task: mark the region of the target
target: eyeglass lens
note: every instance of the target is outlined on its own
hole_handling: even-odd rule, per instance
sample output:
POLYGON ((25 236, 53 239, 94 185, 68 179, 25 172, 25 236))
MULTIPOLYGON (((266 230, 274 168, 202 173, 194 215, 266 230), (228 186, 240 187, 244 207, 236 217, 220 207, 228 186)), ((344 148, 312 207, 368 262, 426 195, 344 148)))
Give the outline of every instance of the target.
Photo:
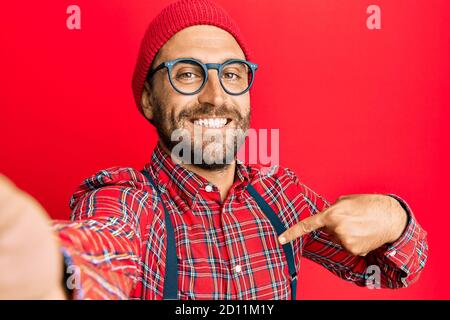
MULTIPOLYGON (((193 93, 201 88, 205 80, 205 71, 201 65, 192 61, 178 61, 173 67, 170 75, 172 84, 176 87, 176 89, 184 93, 193 93)), ((230 93, 237 94, 244 92, 250 85, 252 78, 252 70, 246 63, 240 62, 231 62, 233 63, 228 63, 222 67, 222 71, 220 75, 220 81, 224 89, 230 93)))

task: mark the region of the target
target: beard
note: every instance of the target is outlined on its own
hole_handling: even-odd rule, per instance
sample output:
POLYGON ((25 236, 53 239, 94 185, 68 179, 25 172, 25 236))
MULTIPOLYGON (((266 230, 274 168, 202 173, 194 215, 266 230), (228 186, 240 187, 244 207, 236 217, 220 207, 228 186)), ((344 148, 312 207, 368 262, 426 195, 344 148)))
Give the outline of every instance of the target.
POLYGON ((161 101, 154 96, 153 99, 153 119, 152 123, 157 130, 160 141, 170 152, 173 160, 186 164, 191 164, 203 169, 218 171, 222 170, 232 163, 236 158, 237 152, 245 141, 250 122, 250 107, 246 113, 241 113, 236 106, 225 104, 221 106, 214 106, 210 104, 199 104, 192 106, 187 106, 177 115, 174 111, 175 108, 169 108, 161 101), (229 123, 225 126, 223 130, 203 128, 194 124, 192 119, 208 118, 212 117, 223 118, 229 119, 229 123), (172 110, 168 112, 164 110, 172 110))

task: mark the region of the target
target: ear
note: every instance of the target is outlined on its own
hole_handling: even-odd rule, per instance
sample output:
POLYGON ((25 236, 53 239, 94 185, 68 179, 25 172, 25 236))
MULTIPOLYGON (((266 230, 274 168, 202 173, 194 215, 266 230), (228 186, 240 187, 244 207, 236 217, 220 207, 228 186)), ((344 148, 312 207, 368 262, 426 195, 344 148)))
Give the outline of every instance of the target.
POLYGON ((146 80, 144 84, 143 93, 141 99, 141 104, 143 112, 146 118, 151 122, 152 122, 153 118, 152 91, 152 87, 146 80))

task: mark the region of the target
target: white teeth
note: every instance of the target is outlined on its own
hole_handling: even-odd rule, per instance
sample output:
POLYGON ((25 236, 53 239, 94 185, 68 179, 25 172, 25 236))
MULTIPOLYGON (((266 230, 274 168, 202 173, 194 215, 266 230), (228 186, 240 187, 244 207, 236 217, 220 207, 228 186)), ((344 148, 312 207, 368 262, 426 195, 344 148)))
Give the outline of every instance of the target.
POLYGON ((227 119, 225 118, 207 118, 203 119, 198 119, 194 121, 195 126, 196 125, 203 126, 209 128, 221 128, 225 126, 227 122, 227 119))

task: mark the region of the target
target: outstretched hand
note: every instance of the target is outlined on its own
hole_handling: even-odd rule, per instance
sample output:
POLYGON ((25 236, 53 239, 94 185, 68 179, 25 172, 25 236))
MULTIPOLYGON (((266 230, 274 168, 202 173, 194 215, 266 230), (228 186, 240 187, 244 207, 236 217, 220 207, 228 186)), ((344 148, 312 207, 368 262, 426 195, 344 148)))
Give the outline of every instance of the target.
POLYGON ((44 209, 31 196, 20 190, 9 180, 0 173, 0 295, 0 299, 64 299, 65 295, 62 287, 63 259, 58 247, 58 241, 50 227, 50 219, 44 209))

